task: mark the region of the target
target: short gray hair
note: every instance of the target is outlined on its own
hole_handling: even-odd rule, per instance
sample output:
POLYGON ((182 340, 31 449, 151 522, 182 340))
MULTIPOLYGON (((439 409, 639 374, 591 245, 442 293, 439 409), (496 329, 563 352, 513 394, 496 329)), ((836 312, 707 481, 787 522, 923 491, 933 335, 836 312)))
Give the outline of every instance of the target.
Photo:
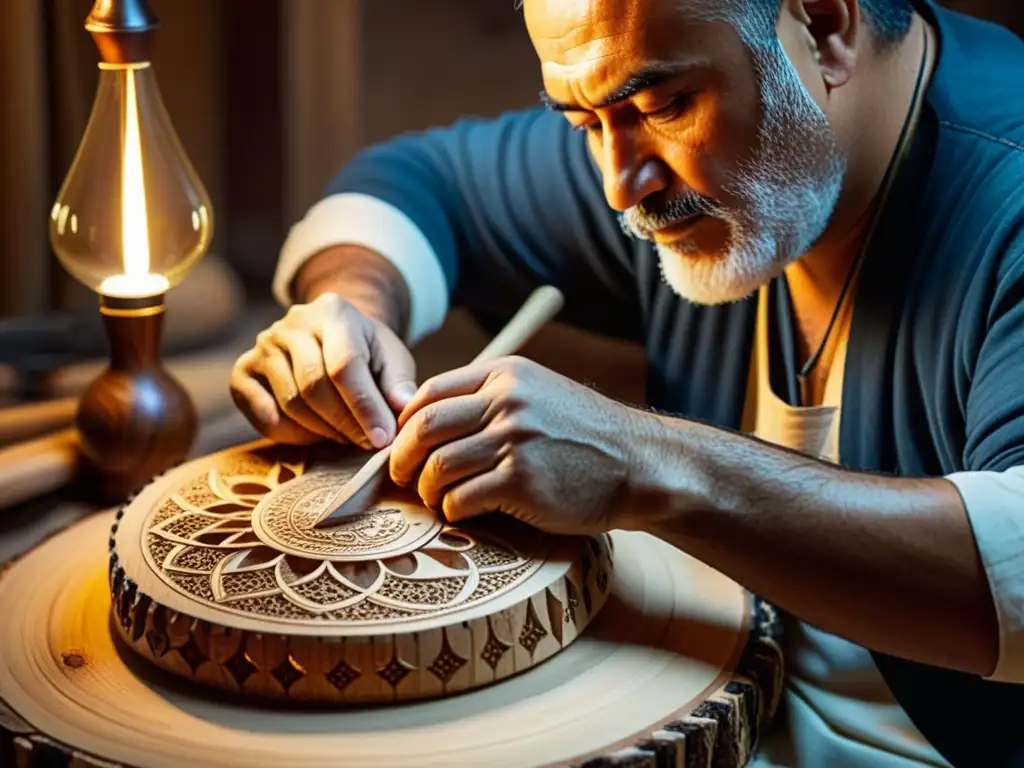
MULTIPOLYGON (((726 1, 724 9, 714 12, 709 8, 701 9, 701 17, 707 21, 720 20, 735 24, 747 43, 751 43, 758 38, 763 39, 773 33, 781 6, 780 0, 739 0, 743 7, 739 12, 726 1)), ((914 11, 911 0, 859 0, 859 5, 867 23, 881 47, 886 48, 896 45, 904 39, 909 31, 914 11)), ((518 11, 522 8, 524 0, 514 0, 514 9, 518 11)), ((682 0, 690 11, 694 0, 682 0)))

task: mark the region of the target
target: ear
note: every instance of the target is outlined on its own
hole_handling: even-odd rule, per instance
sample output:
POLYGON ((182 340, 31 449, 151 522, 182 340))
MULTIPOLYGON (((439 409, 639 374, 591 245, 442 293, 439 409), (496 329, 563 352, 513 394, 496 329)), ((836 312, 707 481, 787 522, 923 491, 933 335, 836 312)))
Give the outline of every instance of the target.
POLYGON ((828 91, 842 86, 850 80, 856 64, 858 40, 860 31, 859 0, 790 0, 791 12, 804 26, 805 37, 828 91))

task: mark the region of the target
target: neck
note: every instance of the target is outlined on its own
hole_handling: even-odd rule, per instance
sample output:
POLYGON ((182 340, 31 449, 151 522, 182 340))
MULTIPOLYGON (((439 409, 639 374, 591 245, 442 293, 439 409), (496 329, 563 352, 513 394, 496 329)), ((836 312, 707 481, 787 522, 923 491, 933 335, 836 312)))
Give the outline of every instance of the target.
POLYGON ((844 186, 828 229, 811 250, 786 270, 798 329, 798 353, 804 360, 820 345, 848 274, 867 237, 873 210, 881 203, 886 172, 897 150, 905 122, 915 125, 926 83, 934 62, 935 42, 934 32, 919 15, 915 15, 913 27, 898 50, 881 54, 868 50, 862 51, 858 69, 859 76, 834 93, 831 111, 834 125, 849 126, 849 134, 840 137, 847 147, 848 166, 844 186), (929 38, 925 77, 917 107, 912 114, 915 87, 922 62, 925 33, 929 38))

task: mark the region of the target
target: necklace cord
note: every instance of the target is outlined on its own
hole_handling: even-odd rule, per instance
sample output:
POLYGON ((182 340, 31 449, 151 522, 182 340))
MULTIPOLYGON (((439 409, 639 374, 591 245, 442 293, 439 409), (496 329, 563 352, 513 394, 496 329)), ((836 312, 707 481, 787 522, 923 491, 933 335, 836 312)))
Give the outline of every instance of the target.
POLYGON ((866 255, 886 201, 898 171, 907 153, 914 115, 917 110, 925 77, 929 47, 927 29, 923 29, 924 40, 922 59, 914 89, 911 105, 902 127, 896 150, 890 160, 883 179, 881 194, 873 209, 867 236, 847 275, 823 338, 817 349, 800 370, 799 376, 806 379, 814 369, 822 355, 840 315, 840 311, 859 267, 866 255))

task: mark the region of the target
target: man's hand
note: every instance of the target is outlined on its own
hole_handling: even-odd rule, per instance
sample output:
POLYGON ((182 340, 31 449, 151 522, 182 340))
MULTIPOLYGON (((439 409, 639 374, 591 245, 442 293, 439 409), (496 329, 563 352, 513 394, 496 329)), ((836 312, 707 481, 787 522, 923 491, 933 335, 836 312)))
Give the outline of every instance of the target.
POLYGON ((354 305, 334 293, 323 293, 310 303, 293 306, 283 318, 258 335, 256 346, 238 358, 231 376, 231 392, 236 404, 259 432, 281 443, 305 444, 326 440, 355 443, 367 449, 384 447, 393 439, 397 428, 395 413, 403 408, 415 392, 415 365, 409 350, 387 325, 360 312, 354 305))
POLYGON ((631 428, 643 414, 623 406, 530 361, 515 357, 465 367, 427 380, 401 414, 390 465, 392 480, 401 485, 414 486, 425 503, 454 522, 491 511, 502 511, 536 527, 555 533, 592 533, 618 527, 631 480, 631 428))

